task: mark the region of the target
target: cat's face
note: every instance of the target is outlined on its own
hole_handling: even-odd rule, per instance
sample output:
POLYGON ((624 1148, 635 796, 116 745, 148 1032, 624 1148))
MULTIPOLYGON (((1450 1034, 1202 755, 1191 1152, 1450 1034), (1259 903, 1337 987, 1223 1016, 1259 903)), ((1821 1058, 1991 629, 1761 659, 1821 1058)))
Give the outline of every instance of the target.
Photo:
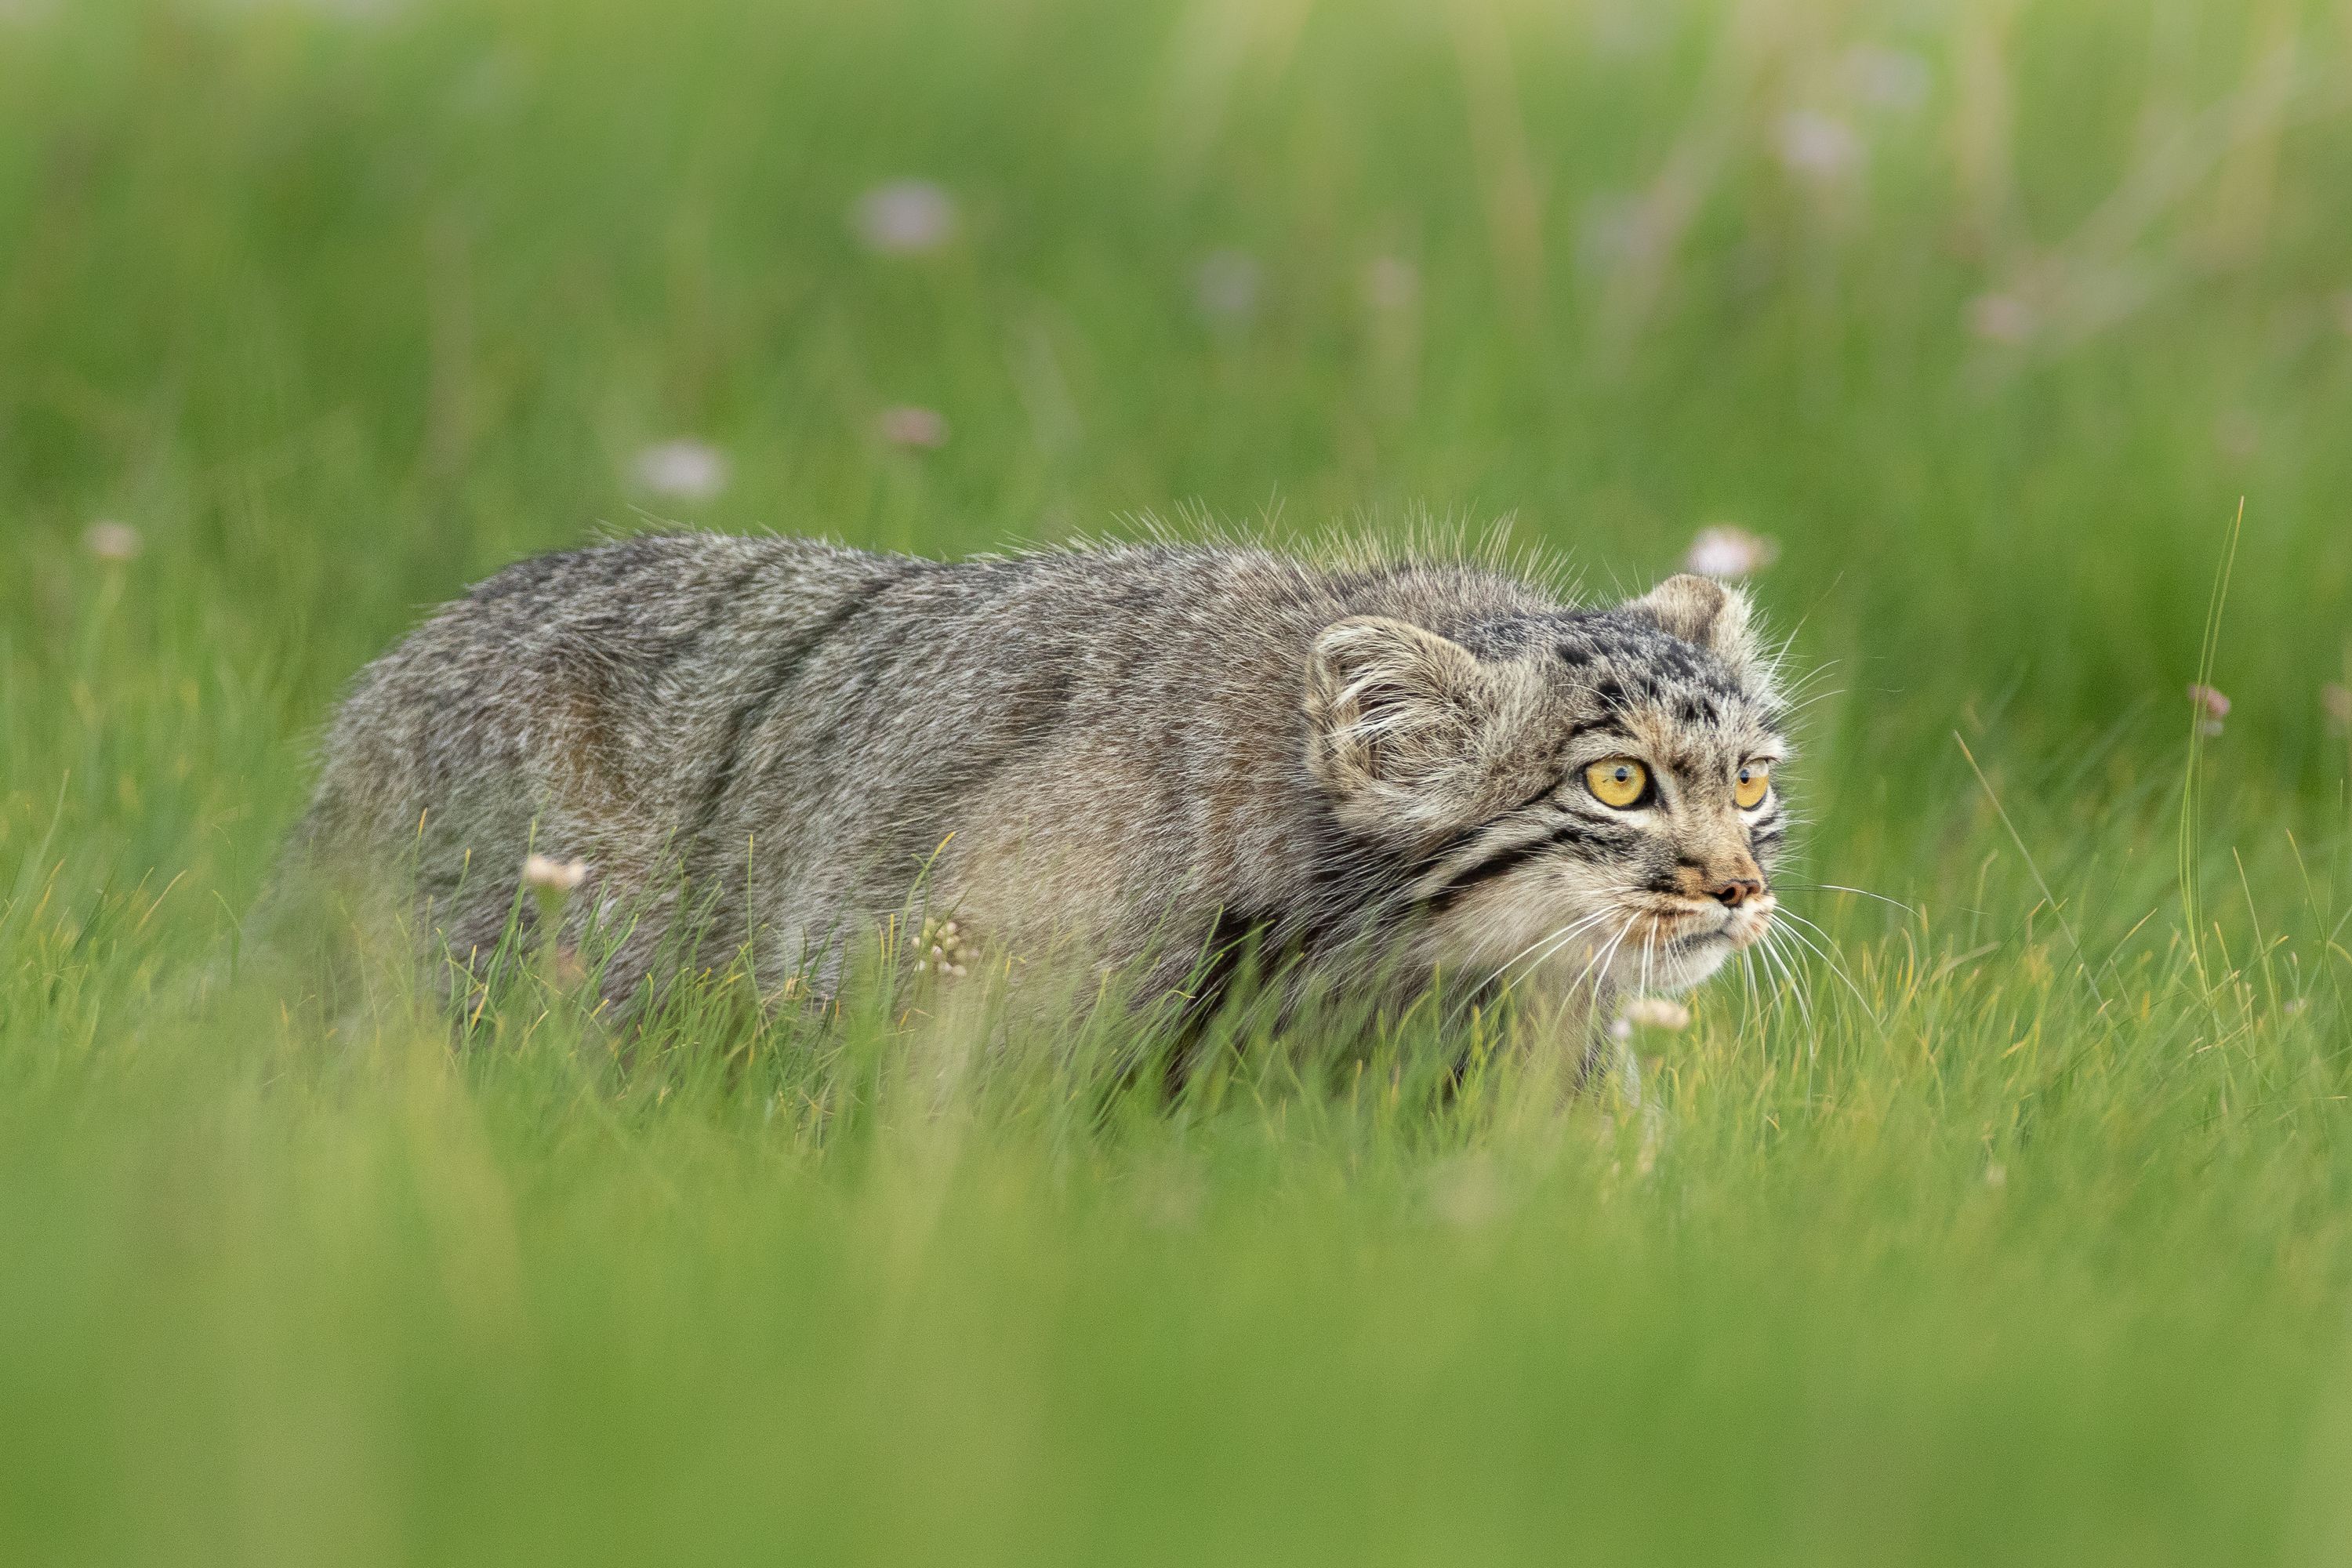
POLYGON ((1411 847, 1420 868, 1412 891, 1431 957, 1473 977, 1546 973, 1560 983, 1664 993, 1695 984, 1769 930, 1777 903, 1771 878, 1788 817, 1773 769, 1788 755, 1769 671, 1750 632, 1745 598, 1706 579, 1685 576, 1616 609, 1528 616, 1460 630, 1458 640, 1388 620, 1345 620, 1319 637, 1308 688, 1314 768, 1349 826, 1411 847))

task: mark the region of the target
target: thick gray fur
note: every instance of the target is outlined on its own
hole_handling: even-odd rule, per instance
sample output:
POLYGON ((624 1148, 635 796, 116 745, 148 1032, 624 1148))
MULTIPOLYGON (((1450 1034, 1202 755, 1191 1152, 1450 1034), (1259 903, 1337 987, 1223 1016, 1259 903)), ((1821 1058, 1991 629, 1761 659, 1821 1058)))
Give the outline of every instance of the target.
POLYGON ((1144 961, 1147 987, 1171 988, 1242 933, 1328 973, 1427 978, 1433 969, 1542 972, 1554 991, 1687 984, 1763 930, 1781 807, 1738 811, 1729 795, 1738 766, 1780 756, 1780 704, 1738 594, 1688 576, 1615 608, 1577 608, 1483 564, 1405 562, 1320 568, 1258 549, 1148 543, 944 563, 802 540, 684 533, 636 538, 519 563, 446 606, 360 676, 327 736, 322 782, 297 843, 310 857, 411 874, 427 927, 461 964, 491 950, 509 919, 528 853, 586 861, 590 879, 570 904, 565 940, 613 942, 603 986, 616 1000, 661 977, 688 925, 705 964, 749 950, 764 982, 799 972, 828 984, 847 949, 916 895, 958 922, 981 964, 1012 973, 1056 953, 1109 965, 1144 961), (1613 754, 1639 755, 1658 778, 1654 801, 1633 812, 1602 806, 1580 770, 1613 754), (1727 878, 1759 884, 1744 905, 1722 904, 1727 878))

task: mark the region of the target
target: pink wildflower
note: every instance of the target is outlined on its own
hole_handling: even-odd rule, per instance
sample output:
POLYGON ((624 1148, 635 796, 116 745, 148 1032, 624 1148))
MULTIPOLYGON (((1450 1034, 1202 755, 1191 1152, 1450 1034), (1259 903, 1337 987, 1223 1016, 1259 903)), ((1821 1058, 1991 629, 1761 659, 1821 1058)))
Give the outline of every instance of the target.
POLYGON ((897 405, 884 409, 876 421, 876 432, 885 442, 897 447, 914 448, 935 448, 943 445, 948 437, 947 421, 937 411, 918 405, 897 405))
POLYGON ((1751 575, 1767 568, 1776 560, 1780 550, 1776 541, 1733 525, 1713 525, 1698 531, 1685 558, 1685 570, 1715 578, 1737 578, 1751 575))
POLYGON ((913 256, 938 250, 950 239, 956 226, 956 210, 952 198, 940 185, 925 180, 904 179, 870 188, 856 200, 851 214, 853 228, 870 249, 883 255, 913 256))

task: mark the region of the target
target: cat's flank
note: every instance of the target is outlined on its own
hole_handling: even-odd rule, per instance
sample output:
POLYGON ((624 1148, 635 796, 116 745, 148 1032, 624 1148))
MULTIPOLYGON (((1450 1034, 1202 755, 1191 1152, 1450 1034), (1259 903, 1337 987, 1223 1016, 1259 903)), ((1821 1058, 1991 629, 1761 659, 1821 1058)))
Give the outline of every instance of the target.
POLYGON ((1785 813, 1770 772, 1784 755, 1780 703, 1739 593, 1690 575, 1615 607, 1575 607, 1483 565, 1402 563, 1327 570, 1257 549, 1140 545, 945 563, 794 539, 682 534, 646 537, 524 561, 449 605, 361 675, 330 731, 321 785, 297 842, 310 856, 413 874, 425 927, 461 963, 492 950, 518 910, 518 879, 530 853, 587 863, 559 940, 609 946, 602 985, 617 1000, 675 963, 688 927, 702 964, 750 949, 762 977, 804 973, 825 985, 850 948, 917 896, 982 962, 1010 973, 1055 953, 1135 967, 1147 989, 1176 987, 1237 940, 1328 977, 1420 984, 1441 968, 1473 984, 1501 974, 1559 996, 1688 986, 1766 931, 1785 813))

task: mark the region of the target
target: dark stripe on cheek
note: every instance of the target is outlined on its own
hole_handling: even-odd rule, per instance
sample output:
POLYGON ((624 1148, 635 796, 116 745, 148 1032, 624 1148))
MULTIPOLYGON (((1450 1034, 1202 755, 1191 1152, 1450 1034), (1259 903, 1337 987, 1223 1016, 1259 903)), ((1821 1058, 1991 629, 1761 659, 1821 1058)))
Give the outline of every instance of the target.
POLYGON ((1563 775, 1551 778, 1542 787, 1496 817, 1488 819, 1457 832, 1423 856, 1418 862, 1417 871, 1424 874, 1486 836, 1510 817, 1533 808, 1566 784, 1567 777, 1563 775))
POLYGON ((1579 823, 1567 823, 1543 837, 1514 844, 1463 869, 1448 883, 1423 898, 1423 908, 1434 911, 1447 908, 1472 889, 1564 847, 1584 848, 1592 859, 1612 859, 1634 842, 1633 837, 1608 834, 1579 823))

